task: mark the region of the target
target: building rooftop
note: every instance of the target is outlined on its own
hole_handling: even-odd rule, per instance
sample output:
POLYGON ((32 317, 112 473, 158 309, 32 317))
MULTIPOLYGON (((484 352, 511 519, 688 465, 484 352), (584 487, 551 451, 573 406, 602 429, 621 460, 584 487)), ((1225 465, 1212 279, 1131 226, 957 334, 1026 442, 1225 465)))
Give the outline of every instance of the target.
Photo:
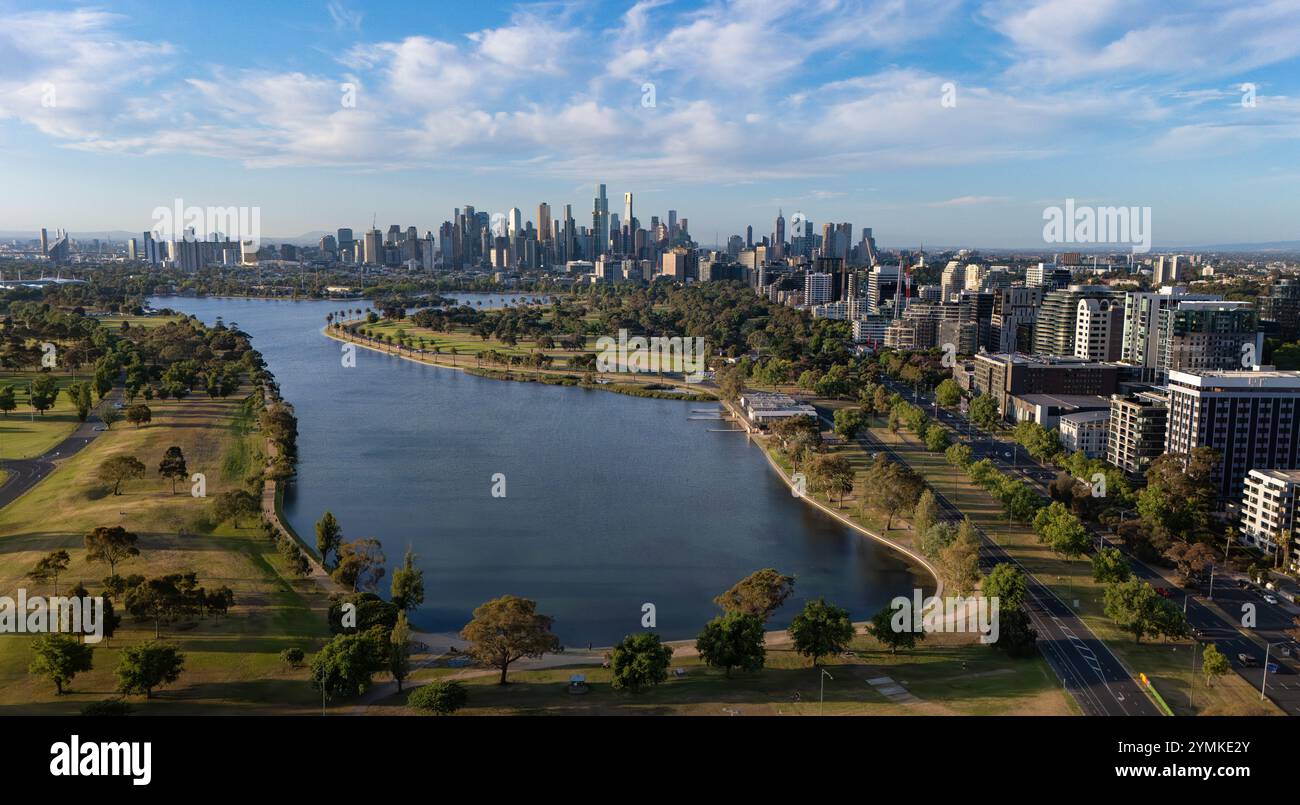
POLYGON ((1240 370, 1210 370, 1194 372, 1171 370, 1168 376, 1169 385, 1202 388, 1210 387, 1227 388, 1247 388, 1267 386, 1285 388, 1300 386, 1300 371, 1288 371, 1278 370, 1271 366, 1262 366, 1254 369, 1240 370))
POLYGON ((1110 417, 1110 409, 1085 411, 1062 415, 1059 418, 1061 422, 1068 422, 1080 425, 1088 423, 1108 420, 1110 417))
POLYGON ((1051 394, 1042 393, 1040 394, 1028 394, 1015 396, 1013 399, 1029 405, 1066 407, 1067 408, 1104 408, 1109 412, 1110 400, 1104 397, 1092 395, 1051 394))

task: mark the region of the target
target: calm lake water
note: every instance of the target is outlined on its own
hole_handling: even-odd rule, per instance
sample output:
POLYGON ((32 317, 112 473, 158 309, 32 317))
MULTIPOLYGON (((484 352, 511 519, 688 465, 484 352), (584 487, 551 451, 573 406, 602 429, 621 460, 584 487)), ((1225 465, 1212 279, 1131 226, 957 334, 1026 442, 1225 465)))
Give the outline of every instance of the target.
MULTIPOLYGON (((609 392, 486 379, 359 349, 355 368, 341 366, 340 344, 320 334, 327 313, 359 303, 168 297, 152 301, 213 323, 218 316, 250 333, 299 417, 300 470, 286 497, 286 515, 299 534, 314 544, 314 523, 328 508, 340 521, 346 538, 375 537, 382 541, 391 572, 410 545, 425 572, 427 602, 412 618, 420 629, 459 630, 477 604, 507 593, 533 598, 566 645, 607 645, 640 628, 643 602, 655 604, 658 630, 667 640, 691 637, 718 612, 711 599, 754 569, 770 566, 797 577, 796 594, 773 618, 773 627, 785 626, 807 598, 823 597, 849 609, 855 621, 869 618, 893 597, 929 580, 897 555, 792 497, 761 454, 741 433, 712 432, 726 423, 690 419, 692 410, 714 408, 715 404, 634 398, 609 392), (506 498, 492 497, 493 476, 505 476, 506 498)), ((502 304, 502 296, 462 294, 485 307, 502 304)), ((388 576, 378 591, 387 598, 388 576)))

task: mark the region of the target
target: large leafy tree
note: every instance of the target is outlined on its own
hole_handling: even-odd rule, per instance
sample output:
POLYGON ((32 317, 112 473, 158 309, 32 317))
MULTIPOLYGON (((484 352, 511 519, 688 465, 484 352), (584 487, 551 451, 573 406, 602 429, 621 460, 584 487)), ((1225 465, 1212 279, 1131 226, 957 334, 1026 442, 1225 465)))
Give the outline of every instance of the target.
POLYGON ((798 654, 812 658, 815 667, 822 657, 841 653, 847 649, 855 633, 848 611, 819 598, 807 602, 801 612, 793 618, 788 630, 798 654))
POLYGON ((113 495, 120 495, 122 483, 131 479, 144 477, 145 467, 135 456, 124 456, 120 455, 109 458, 100 464, 97 473, 99 480, 111 485, 113 495))
POLYGON ((100 526, 84 536, 84 544, 87 562, 104 562, 110 565, 110 576, 115 576, 117 563, 139 555, 138 536, 121 526, 100 526))
POLYGON ((875 615, 866 627, 867 632, 880 643, 889 648, 891 654, 896 654, 899 648, 911 649, 915 647, 917 640, 924 640, 924 631, 911 629, 912 624, 905 624, 906 628, 895 628, 895 620, 897 613, 891 607, 886 606, 875 615))
POLYGON ((1093 556, 1091 561, 1094 581, 1108 584, 1110 583, 1127 581, 1132 575, 1131 569, 1123 554, 1115 547, 1104 547, 1093 556))
POLYGON ((999 609, 1004 612, 1010 609, 1017 609, 1023 606, 1028 592, 1027 583, 1024 573, 1012 563, 998 563, 983 581, 982 591, 985 596, 999 598, 999 609))
POLYGON ((638 692, 647 687, 654 686, 666 681, 673 651, 672 647, 663 644, 659 635, 652 632, 641 632, 627 636, 613 648, 610 660, 613 687, 638 692))
POLYGON ((765 660, 764 630, 763 621, 756 615, 733 611, 711 620, 697 638, 696 648, 700 656, 709 666, 723 669, 725 677, 730 678, 733 668, 748 672, 757 671, 763 667, 765 660))
POLYGON ((342 696, 354 696, 362 694, 370 686, 374 673, 382 667, 385 658, 368 632, 341 634, 337 635, 319 651, 312 661, 310 675, 312 687, 321 692, 324 698, 331 699, 342 696))
POLYGON ((338 563, 330 575, 336 582, 355 591, 375 589, 386 571, 386 561, 380 541, 374 538, 363 538, 340 544, 338 551, 338 563))
POLYGON ((551 631, 553 618, 537 613, 535 601, 511 595, 506 595, 483 604, 475 609, 472 619, 461 631, 461 637, 471 643, 466 652, 481 663, 500 669, 499 684, 506 684, 509 665, 523 657, 539 657, 560 647, 558 639, 551 631))
POLYGON ((1138 579, 1134 578, 1127 581, 1113 584, 1107 587, 1103 597, 1105 614, 1113 620, 1120 628, 1133 634, 1136 642, 1140 643, 1142 636, 1159 634, 1162 598, 1149 584, 1138 579))
POLYGON ((39 635, 31 641, 33 655, 29 668, 30 675, 46 677, 55 684, 57 696, 64 693, 64 686, 69 684, 78 672, 92 671, 93 647, 82 643, 71 635, 58 633, 49 633, 39 635))
POLYGON ((140 645, 124 647, 121 651, 119 664, 115 672, 118 682, 118 691, 124 694, 144 693, 147 698, 151 698, 153 691, 157 688, 176 681, 183 670, 185 657, 176 647, 155 640, 140 645))

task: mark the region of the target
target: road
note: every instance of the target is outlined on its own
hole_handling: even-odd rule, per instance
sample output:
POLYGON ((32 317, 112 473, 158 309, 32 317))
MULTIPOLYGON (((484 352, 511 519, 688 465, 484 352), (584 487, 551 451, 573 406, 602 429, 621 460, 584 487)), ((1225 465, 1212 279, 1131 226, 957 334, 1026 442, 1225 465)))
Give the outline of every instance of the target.
POLYGON ((49 451, 39 457, 0 462, 0 467, 8 472, 8 476, 0 489, 0 508, 5 507, 45 478, 54 470, 56 462, 62 461, 80 451, 100 434, 95 428, 103 427, 96 417, 80 424, 74 432, 49 451))
MULTIPOLYGON (((1105 644, 1049 589, 1026 571, 1030 601, 1029 614, 1038 634, 1038 648, 1086 715, 1136 715, 1159 716, 1160 712, 1105 644)), ((980 566, 987 572, 996 564, 1009 562, 1020 565, 980 528, 982 540, 980 566)), ((899 462, 906 463, 893 449, 868 432, 858 439, 869 452, 883 451, 899 462)), ((955 520, 965 516, 935 485, 931 485, 939 506, 955 520)))
MULTIPOLYGON (((1280 602, 1273 604, 1264 599, 1265 592, 1255 585, 1244 582, 1242 574, 1220 575, 1214 585, 1212 600, 1222 611, 1199 599, 1196 592, 1179 584, 1177 580, 1137 559, 1123 545, 1115 544, 1103 533, 1089 525, 1089 529, 1101 542, 1124 552, 1135 575, 1155 587, 1166 589, 1174 599, 1183 601, 1188 620, 1199 643, 1213 643, 1230 661, 1235 671, 1256 690, 1263 689, 1268 698, 1289 715, 1300 715, 1300 677, 1294 660, 1300 657, 1300 644, 1285 632, 1294 627, 1300 608, 1289 609, 1280 602), (1242 624, 1246 604, 1252 605, 1256 623, 1253 627, 1242 624), (1265 675, 1266 648, 1260 641, 1273 647, 1267 656, 1274 669, 1265 675), (1289 651, 1290 657, 1278 657, 1282 649, 1289 651), (1248 663, 1240 660, 1241 654, 1250 657, 1248 663)), ((1042 466, 1017 445, 999 440, 977 429, 962 416, 939 408, 937 418, 966 438, 976 458, 990 458, 1003 470, 1018 473, 1047 499, 1047 485, 1058 475, 1056 470, 1042 466)), ((933 396, 887 381, 889 388, 927 407, 927 412, 936 415, 933 396)))

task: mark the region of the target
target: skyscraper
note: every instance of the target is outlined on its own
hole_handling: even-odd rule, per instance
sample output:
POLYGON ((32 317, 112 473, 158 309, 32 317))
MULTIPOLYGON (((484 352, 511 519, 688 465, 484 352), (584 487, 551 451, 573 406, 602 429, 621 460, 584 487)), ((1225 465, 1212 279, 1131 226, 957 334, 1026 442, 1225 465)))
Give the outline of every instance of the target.
POLYGON ((594 200, 593 219, 593 258, 604 254, 608 251, 610 227, 608 204, 605 184, 598 184, 596 196, 594 200))

